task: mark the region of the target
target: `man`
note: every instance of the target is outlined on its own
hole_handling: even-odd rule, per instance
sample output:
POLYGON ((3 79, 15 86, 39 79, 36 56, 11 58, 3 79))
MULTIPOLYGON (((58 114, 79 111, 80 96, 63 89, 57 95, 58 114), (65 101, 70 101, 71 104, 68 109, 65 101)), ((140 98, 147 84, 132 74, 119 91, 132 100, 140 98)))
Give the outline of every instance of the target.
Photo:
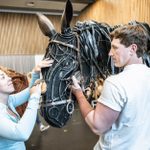
POLYGON ((149 115, 150 109, 150 70, 143 62, 142 57, 143 53, 147 50, 147 36, 143 28, 139 25, 127 25, 114 30, 111 34, 112 41, 111 44, 111 49, 109 53, 113 60, 116 67, 122 67, 125 69, 120 73, 109 77, 105 80, 102 92, 95 109, 92 108, 86 99, 78 83, 77 79, 73 76, 72 78, 73 82, 72 91, 75 96, 77 100, 82 114, 86 122, 92 130, 92 131, 100 136, 99 140, 95 146, 93 150, 150 150, 150 133, 149 135, 150 121, 149 115))

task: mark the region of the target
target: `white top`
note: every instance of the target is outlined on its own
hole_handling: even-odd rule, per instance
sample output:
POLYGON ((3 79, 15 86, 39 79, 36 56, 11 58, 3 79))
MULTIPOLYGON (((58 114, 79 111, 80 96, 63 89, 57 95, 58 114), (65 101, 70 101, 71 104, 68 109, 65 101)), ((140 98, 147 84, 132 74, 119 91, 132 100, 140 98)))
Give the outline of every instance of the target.
POLYGON ((99 140, 93 150, 150 150, 150 131, 149 133, 150 125, 150 116, 149 118, 150 110, 150 69, 146 66, 142 64, 133 64, 125 67, 123 72, 119 73, 118 75, 114 75, 105 80, 105 81, 102 93, 98 101, 99 102, 115 110, 120 112, 120 115, 116 122, 113 124, 111 129, 104 134, 100 136, 99 140))

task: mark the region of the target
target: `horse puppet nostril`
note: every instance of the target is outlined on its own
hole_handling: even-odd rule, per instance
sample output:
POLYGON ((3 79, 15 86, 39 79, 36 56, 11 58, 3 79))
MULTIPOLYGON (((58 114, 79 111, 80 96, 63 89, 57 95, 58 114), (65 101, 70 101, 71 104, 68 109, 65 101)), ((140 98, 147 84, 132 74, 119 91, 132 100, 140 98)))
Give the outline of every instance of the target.
POLYGON ((57 107, 53 107, 49 109, 48 112, 48 116, 51 118, 57 118, 57 117, 59 113, 59 111, 57 107))

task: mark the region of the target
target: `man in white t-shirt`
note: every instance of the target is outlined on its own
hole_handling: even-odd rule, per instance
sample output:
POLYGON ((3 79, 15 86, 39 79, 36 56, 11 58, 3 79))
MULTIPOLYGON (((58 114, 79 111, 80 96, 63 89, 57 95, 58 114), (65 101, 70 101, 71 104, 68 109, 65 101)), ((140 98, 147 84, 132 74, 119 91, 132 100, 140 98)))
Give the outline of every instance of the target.
POLYGON ((143 62, 142 57, 143 53, 147 50, 147 36, 143 28, 139 25, 127 25, 114 30, 111 34, 112 41, 111 44, 111 49, 109 53, 113 60, 116 67, 122 67, 125 69, 120 73, 109 77, 105 80, 102 92, 95 109, 93 109, 86 99, 79 85, 77 80, 74 76, 72 77, 73 83, 72 89, 73 93, 76 97, 82 114, 86 122, 92 130, 95 133, 99 135, 99 139, 97 143, 94 148, 94 150, 150 150, 150 136, 149 132, 150 126, 150 119, 149 115, 150 109, 150 70, 143 62))

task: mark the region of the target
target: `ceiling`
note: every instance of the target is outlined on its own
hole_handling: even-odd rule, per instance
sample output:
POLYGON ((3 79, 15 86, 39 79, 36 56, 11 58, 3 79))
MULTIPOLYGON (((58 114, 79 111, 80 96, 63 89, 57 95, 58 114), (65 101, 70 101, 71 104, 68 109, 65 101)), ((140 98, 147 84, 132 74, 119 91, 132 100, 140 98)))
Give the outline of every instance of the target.
MULTIPOLYGON (((33 14, 36 12, 41 12, 45 14, 56 15, 62 15, 62 13, 65 7, 66 0, 0 0, 0 12, 24 13, 28 13, 33 14)), ((79 15, 81 11, 89 5, 96 1, 97 0, 71 0, 72 4, 73 4, 74 16, 75 16, 79 15)))

